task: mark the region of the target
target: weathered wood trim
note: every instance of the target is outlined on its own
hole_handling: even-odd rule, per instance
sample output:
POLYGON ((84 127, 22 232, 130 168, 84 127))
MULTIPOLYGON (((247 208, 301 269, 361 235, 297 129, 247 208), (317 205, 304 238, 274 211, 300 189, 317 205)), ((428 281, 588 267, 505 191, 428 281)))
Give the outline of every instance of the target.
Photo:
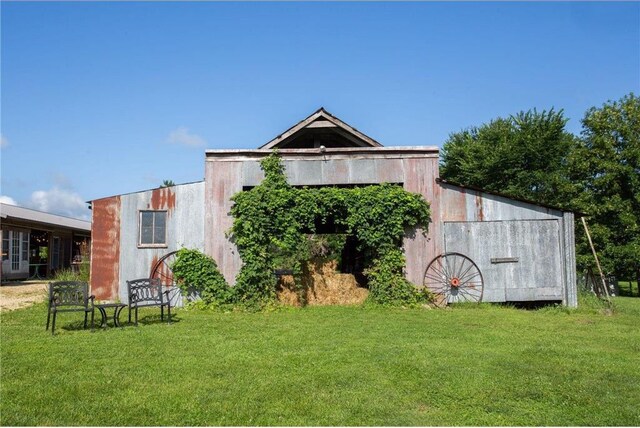
POLYGON ((260 149, 272 149, 284 143, 295 134, 305 128, 322 127, 328 127, 328 124, 333 124, 336 128, 340 128, 350 135, 351 139, 359 140, 359 145, 374 147, 383 147, 380 143, 334 116, 322 108, 315 112, 272 140, 260 147, 260 149), (322 125, 311 125, 315 122, 318 122, 322 125))
POLYGON ((368 147, 369 145, 361 139, 357 138, 351 133, 342 129, 337 127, 334 131, 338 134, 342 136, 356 145, 356 146, 361 147, 368 147))
POLYGON ((575 243, 574 214, 570 212, 565 212, 563 216, 564 238, 563 242, 564 246, 565 278, 565 290, 563 302, 566 305, 570 307, 577 307, 577 289, 576 268, 575 243))
MULTIPOLYGON (((380 147, 376 148, 368 147, 328 148, 322 150, 318 148, 308 149, 278 149, 278 152, 284 160, 310 160, 314 161, 332 159, 365 159, 388 158, 433 158, 438 159, 439 155, 439 151, 438 147, 432 146, 401 146, 397 147, 380 147)), ((205 162, 209 162, 232 161, 232 162, 261 159, 271 154, 273 150, 263 149, 248 149, 246 150, 207 150, 205 154, 205 162)))
POLYGON ((317 120, 313 122, 312 122, 305 127, 307 128, 334 128, 338 127, 333 122, 326 120, 317 120))

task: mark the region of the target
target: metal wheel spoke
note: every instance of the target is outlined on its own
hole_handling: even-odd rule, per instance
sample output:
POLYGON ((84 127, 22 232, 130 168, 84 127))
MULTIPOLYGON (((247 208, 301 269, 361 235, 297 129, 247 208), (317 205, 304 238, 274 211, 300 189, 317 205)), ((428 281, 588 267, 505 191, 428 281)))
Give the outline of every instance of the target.
POLYGON ((462 274, 458 275, 458 277, 461 281, 474 267, 474 266, 472 263, 462 274))
POLYGON ((458 253, 445 253, 433 259, 429 264, 425 272, 423 279, 423 286, 427 288, 438 297, 439 301, 446 303, 469 302, 479 302, 482 300, 483 288, 483 281, 481 272, 475 263, 467 257, 458 253))
POLYGON ((455 276, 459 278, 462 276, 464 275, 460 274, 461 271, 462 273, 465 264, 467 260, 466 259, 462 259, 460 265, 456 268, 455 272, 455 276))
POLYGON ((441 260, 440 259, 436 259, 438 260, 438 265, 439 265, 441 270, 446 278, 449 278, 450 276, 448 271, 446 267, 443 265, 441 260))
POLYGON ((177 251, 173 251, 168 253, 163 256, 152 266, 150 276, 152 278, 159 278, 164 285, 174 285, 174 279, 172 270, 171 265, 175 259, 177 251))
POLYGON ((431 265, 427 272, 431 271, 433 275, 434 273, 442 278, 446 278, 447 277, 446 272, 443 271, 445 270, 439 270, 435 265, 431 265))
POLYGON ((427 273, 425 276, 425 280, 427 278, 436 282, 438 282, 447 283, 446 278, 440 277, 442 276, 437 276, 430 274, 427 273))
POLYGON ((461 283, 464 282, 468 282, 469 280, 478 276, 480 276, 480 272, 478 271, 479 272, 474 272, 467 275, 468 276, 464 278, 460 278, 461 283))

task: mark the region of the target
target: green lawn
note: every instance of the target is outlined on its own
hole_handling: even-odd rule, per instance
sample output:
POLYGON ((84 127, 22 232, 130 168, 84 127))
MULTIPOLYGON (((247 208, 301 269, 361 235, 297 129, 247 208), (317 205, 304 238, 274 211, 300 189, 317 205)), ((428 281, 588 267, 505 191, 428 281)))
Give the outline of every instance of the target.
POLYGON ((161 324, 150 309, 140 327, 111 328, 92 332, 78 329, 79 314, 65 314, 59 317, 59 334, 45 333, 46 310, 44 305, 2 314, 0 327, 1 353, 0 424, 5 425, 611 425, 640 426, 640 298, 615 298, 616 312, 609 316, 593 310, 524 310, 489 305, 459 307, 445 310, 420 310, 320 307, 260 313, 219 313, 179 310, 176 323, 161 324))
POLYGON ((638 288, 638 282, 622 280, 618 282, 620 294, 622 296, 632 296, 630 297, 640 296, 638 288))

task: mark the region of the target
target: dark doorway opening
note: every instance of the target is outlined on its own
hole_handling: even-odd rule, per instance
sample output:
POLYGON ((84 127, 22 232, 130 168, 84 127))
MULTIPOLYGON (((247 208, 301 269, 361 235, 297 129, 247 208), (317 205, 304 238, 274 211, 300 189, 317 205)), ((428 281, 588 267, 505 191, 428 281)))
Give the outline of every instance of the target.
POLYGON ((365 267, 370 263, 364 252, 359 249, 359 241, 355 235, 351 234, 346 234, 346 230, 341 226, 336 223, 334 218, 328 218, 324 223, 318 220, 315 225, 315 235, 322 235, 330 236, 339 235, 344 235, 346 239, 338 258, 337 273, 352 274, 359 286, 367 288, 368 282, 364 272, 365 267))
POLYGON ((33 278, 46 278, 49 274, 49 268, 48 264, 49 256, 49 233, 45 231, 32 229, 30 235, 30 242, 29 249, 30 247, 29 261, 29 275, 33 278))
POLYGON ((357 283, 362 286, 368 288, 368 282, 366 276, 364 275, 364 271, 366 264, 365 254, 358 249, 358 241, 356 237, 352 235, 348 235, 342 253, 341 262, 339 266, 340 272, 354 275, 357 283))

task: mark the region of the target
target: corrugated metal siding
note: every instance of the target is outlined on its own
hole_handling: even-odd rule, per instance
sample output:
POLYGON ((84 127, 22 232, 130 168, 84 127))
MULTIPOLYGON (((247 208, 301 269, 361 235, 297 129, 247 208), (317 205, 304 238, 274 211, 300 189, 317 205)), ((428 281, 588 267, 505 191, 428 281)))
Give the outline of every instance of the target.
POLYGON ((564 260, 561 254, 561 235, 560 230, 561 220, 521 220, 517 221, 447 222, 444 226, 446 252, 456 252, 464 254, 474 261, 482 273, 484 281, 483 301, 494 302, 543 300, 563 300, 564 280, 563 266, 564 260), (492 259, 504 259, 513 258, 518 261, 504 263, 492 263, 492 259))
POLYGON ((126 281, 138 278, 148 277, 152 268, 156 261, 166 254, 184 247, 198 249, 204 252, 204 182, 199 182, 125 195, 121 197, 122 212, 120 226, 120 252, 119 263, 120 267, 118 295, 121 301, 126 302, 127 297, 126 281), (167 210, 166 237, 167 246, 162 248, 139 247, 139 210, 167 210))
MULTIPOLYGON (((561 300, 569 306, 576 306, 575 258, 573 236, 573 214, 524 202, 440 182, 442 203, 441 214, 441 221, 447 223, 443 235, 447 243, 447 251, 457 251, 469 256, 480 265, 484 276, 486 268, 489 281, 503 282, 508 285, 498 290, 492 290, 490 283, 485 300, 492 301, 561 300), (515 235, 507 233, 504 237, 497 236, 503 233, 495 229, 495 236, 487 236, 465 240, 455 243, 459 236, 451 236, 452 230, 448 222, 469 222, 468 225, 484 222, 512 222, 527 227, 541 220, 552 220, 557 226, 555 231, 549 235, 541 236, 544 230, 536 227, 515 235), (505 265, 488 265, 479 262, 473 257, 482 259, 501 245, 500 240, 506 240, 504 245, 524 245, 531 252, 521 251, 527 255, 520 258, 519 269, 538 284, 535 288, 519 279, 510 276, 514 272, 507 271, 505 265), (545 251, 540 250, 540 239, 547 240, 545 251), (496 269, 501 269, 502 280, 497 277, 496 269), (551 283, 550 287, 539 287, 543 283, 551 283), (537 270, 539 266, 546 266, 545 270, 537 270), (507 284, 518 284, 511 287, 507 284)), ((483 226, 473 226, 479 231, 483 226)), ((538 222, 539 225, 552 223, 538 222)))
POLYGON ((442 204, 441 217, 442 221, 479 221, 549 219, 560 219, 564 216, 561 211, 499 196, 459 187, 443 183, 438 183, 442 190, 441 195, 442 204))
POLYGON ((92 218, 91 270, 90 278, 92 293, 100 300, 114 299, 118 292, 120 260, 120 224, 121 200, 119 196, 94 201, 92 205, 92 218))
MULTIPOLYGON (((434 222, 429 229, 429 235, 425 237, 420 231, 409 231, 404 243, 407 257, 407 276, 412 281, 422 281, 423 272, 428 262, 428 256, 435 253, 439 248, 439 223, 435 222, 438 217, 439 209, 438 194, 441 188, 434 183, 438 172, 436 155, 426 156, 403 159, 397 156, 380 157, 365 159, 360 156, 354 159, 332 159, 316 155, 305 159, 284 159, 285 170, 289 183, 296 186, 309 185, 337 185, 370 184, 386 182, 403 183, 407 190, 422 194, 427 200, 432 201, 432 214, 434 222)), ((264 177, 257 159, 248 159, 244 161, 236 161, 208 159, 205 168, 206 175, 205 220, 206 252, 217 260, 227 281, 233 283, 242 263, 235 247, 224 234, 232 227, 233 219, 229 214, 232 205, 229 198, 244 187, 258 185, 264 177)))
POLYGON ((205 162, 205 213, 204 232, 206 237, 205 242, 205 252, 215 260, 226 279, 231 284, 235 283, 235 277, 241 266, 241 260, 235 245, 227 238, 226 234, 231 228, 233 224, 233 219, 230 214, 232 203, 230 199, 235 193, 242 191, 243 183, 242 176, 243 162, 205 162))
POLYGON ((441 205, 441 188, 435 181, 438 176, 438 158, 425 158, 423 159, 403 159, 404 173, 404 188, 408 191, 421 194, 430 204, 432 219, 427 236, 423 235, 421 230, 415 231, 409 231, 404 241, 404 247, 406 259, 406 278, 414 284, 422 284, 425 270, 432 259, 442 252, 441 225, 440 217, 441 205))
MULTIPOLYGON (((351 184, 368 184, 385 182, 402 183, 404 178, 403 163, 402 159, 393 158, 385 159, 381 158, 375 159, 325 159, 319 157, 303 160, 284 160, 286 177, 291 185, 328 185, 351 184)), ((264 175, 260 168, 259 160, 250 160, 242 162, 242 186, 256 186, 262 182, 264 175)), ((223 161, 211 161, 207 163, 219 164, 228 163, 223 161)))

